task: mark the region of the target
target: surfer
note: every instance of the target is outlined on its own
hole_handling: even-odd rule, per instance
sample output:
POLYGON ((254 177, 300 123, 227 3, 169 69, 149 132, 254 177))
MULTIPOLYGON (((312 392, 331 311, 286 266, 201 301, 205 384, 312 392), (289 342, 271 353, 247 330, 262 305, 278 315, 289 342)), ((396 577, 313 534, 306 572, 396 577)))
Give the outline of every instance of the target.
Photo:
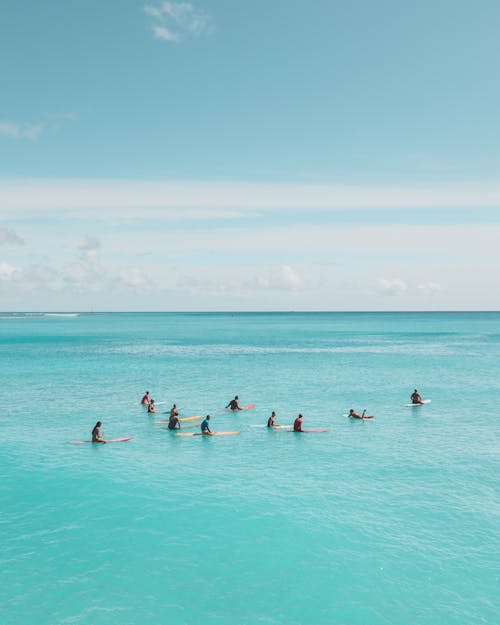
POLYGON ((296 432, 302 432, 302 421, 303 419, 302 414, 299 414, 297 418, 295 420, 293 426, 293 431, 296 432))
POLYGON ((276 426, 275 421, 276 415, 274 410, 268 420, 267 425, 268 428, 272 428, 276 426))
POLYGON ((101 434, 100 429, 102 426, 102 422, 98 421, 94 427, 92 431, 92 442, 95 443, 105 443, 107 442, 103 439, 101 434))
POLYGON ((416 388, 410 398, 412 403, 413 404, 422 404, 424 403, 417 389, 416 388))
POLYGON ((145 395, 142 397, 141 402, 142 405, 149 405, 150 401, 149 395, 149 391, 146 391, 145 395))
POLYGON ((366 410, 365 408, 365 411, 364 409, 362 414, 360 414, 356 412, 352 409, 350 409, 349 413, 347 416, 351 418, 362 419, 370 419, 374 417, 370 416, 365 416, 366 410))
POLYGON ((229 408, 233 411, 239 410, 243 410, 242 409, 239 405, 238 401, 238 397, 237 395, 233 398, 235 399, 230 400, 230 401, 226 407, 226 409, 229 408))
POLYGON ((148 405, 148 413, 154 413, 158 412, 155 410, 155 403, 153 399, 151 399, 148 405))
POLYGON ((172 430, 177 428, 180 429, 181 427, 180 421, 178 417, 178 412, 176 408, 176 404, 174 404, 170 412, 168 427, 168 429, 172 430))
POLYGON ((203 422, 201 424, 201 434, 204 435, 212 435, 213 433, 210 429, 209 425, 210 415, 207 415, 203 422))

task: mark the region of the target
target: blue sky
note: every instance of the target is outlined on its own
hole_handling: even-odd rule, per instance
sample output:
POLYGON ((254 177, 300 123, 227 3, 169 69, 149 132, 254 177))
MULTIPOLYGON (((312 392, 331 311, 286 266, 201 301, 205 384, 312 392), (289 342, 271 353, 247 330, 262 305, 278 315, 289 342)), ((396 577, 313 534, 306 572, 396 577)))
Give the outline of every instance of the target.
POLYGON ((500 305, 499 252, 500 161, 499 2, 433 1, 241 1, 160 2, 74 0, 4 0, 0 7, 0 66, 3 85, 0 103, 0 308, 7 310, 309 310, 499 309, 500 305))

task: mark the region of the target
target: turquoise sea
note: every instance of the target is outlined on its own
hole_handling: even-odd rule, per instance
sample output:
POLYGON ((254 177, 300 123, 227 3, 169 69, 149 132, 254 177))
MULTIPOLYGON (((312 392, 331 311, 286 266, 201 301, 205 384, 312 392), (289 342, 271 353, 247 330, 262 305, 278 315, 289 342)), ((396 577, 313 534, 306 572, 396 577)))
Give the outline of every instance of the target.
POLYGON ((500 534, 499 466, 500 398, 500 313, 79 314, 73 315, 0 314, 0 441, 0 622, 5 625, 465 625, 499 624, 500 534), (180 438, 155 423, 138 402, 147 389, 165 411, 175 402, 184 416, 211 414, 213 430, 241 430, 239 436, 180 438), (264 423, 274 409, 280 423, 290 423, 302 411, 305 428, 332 428, 325 434, 295 434, 252 427, 264 423), (70 445, 67 441, 87 438, 98 419, 107 438, 134 436, 130 442, 104 445, 70 445), (236 393, 242 404, 255 403, 255 409, 236 414, 218 413, 236 393), (417 409, 405 406, 414 387, 433 402, 417 409), (352 421, 342 416, 350 407, 376 416, 373 421, 352 421))

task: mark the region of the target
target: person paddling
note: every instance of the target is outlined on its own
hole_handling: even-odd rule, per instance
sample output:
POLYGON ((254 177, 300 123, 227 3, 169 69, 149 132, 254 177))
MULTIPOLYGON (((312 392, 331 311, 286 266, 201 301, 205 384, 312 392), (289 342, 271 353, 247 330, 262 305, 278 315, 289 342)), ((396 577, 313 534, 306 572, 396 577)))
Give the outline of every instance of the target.
POLYGON ((230 400, 230 401, 226 407, 226 409, 229 408, 233 411, 239 410, 243 410, 242 409, 239 405, 238 398, 237 394, 234 398, 235 399, 230 400))
POLYGON ((356 412, 352 409, 350 409, 349 413, 347 416, 351 418, 362 419, 371 419, 374 417, 372 416, 367 416, 365 415, 366 411, 364 409, 362 414, 360 414, 356 412))
POLYGON ((94 427, 92 431, 92 442, 95 443, 106 443, 106 442, 102 437, 102 435, 100 429, 102 426, 102 422, 98 421, 94 427))

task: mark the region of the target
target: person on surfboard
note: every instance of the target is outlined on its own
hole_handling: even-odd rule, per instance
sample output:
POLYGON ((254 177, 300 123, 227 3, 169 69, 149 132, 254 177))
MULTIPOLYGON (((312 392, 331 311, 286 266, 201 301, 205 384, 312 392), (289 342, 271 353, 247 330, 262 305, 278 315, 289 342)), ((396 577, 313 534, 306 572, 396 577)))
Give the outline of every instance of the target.
POLYGON ((238 410, 242 410, 242 409, 239 405, 238 401, 238 397, 237 395, 233 398, 235 399, 230 400, 230 401, 226 407, 226 409, 229 408, 234 411, 238 410))
POLYGON ((170 411, 170 413, 168 427, 168 429, 172 430, 177 428, 180 429, 181 427, 180 421, 178 417, 178 412, 176 408, 176 404, 175 403, 170 411))
POLYGON ((303 419, 302 414, 299 414, 297 418, 295 420, 293 426, 293 431, 296 432, 302 432, 302 421, 303 419))
POLYGON ((105 443, 107 442, 103 439, 101 434, 100 429, 102 426, 102 422, 98 421, 94 427, 92 431, 92 442, 95 443, 105 443))
POLYGON ((148 405, 150 404, 149 391, 146 391, 145 395, 142 397, 141 402, 142 405, 148 405))
POLYGON ((410 398, 412 404, 422 404, 424 403, 417 389, 416 388, 410 398))
POLYGON ((354 409, 350 409, 348 416, 348 417, 353 418, 361 419, 365 419, 374 418, 371 416, 365 416, 366 410, 363 410, 363 412, 361 415, 353 410, 354 409))
POLYGON ((213 433, 210 429, 209 425, 210 415, 207 415, 205 419, 201 424, 201 434, 204 435, 212 435, 213 433))
POLYGON ((151 399, 148 405, 148 413, 155 413, 157 412, 155 408, 155 403, 153 399, 151 399))
POLYGON ((267 425, 268 428, 276 427, 279 424, 275 424, 275 421, 276 415, 275 411, 272 411, 272 413, 268 420, 267 425))

